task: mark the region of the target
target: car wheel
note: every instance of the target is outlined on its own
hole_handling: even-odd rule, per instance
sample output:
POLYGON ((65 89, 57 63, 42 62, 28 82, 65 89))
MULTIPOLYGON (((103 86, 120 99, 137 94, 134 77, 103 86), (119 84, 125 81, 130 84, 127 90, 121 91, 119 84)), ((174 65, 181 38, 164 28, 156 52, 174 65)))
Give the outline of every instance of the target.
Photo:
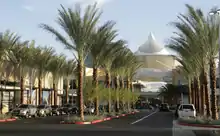
POLYGON ((37 113, 36 112, 33 116, 35 119, 37 117, 37 113))
POLYGON ((30 117, 29 113, 26 113, 25 118, 29 118, 30 117))
POLYGON ((59 116, 61 114, 57 111, 56 115, 59 116))

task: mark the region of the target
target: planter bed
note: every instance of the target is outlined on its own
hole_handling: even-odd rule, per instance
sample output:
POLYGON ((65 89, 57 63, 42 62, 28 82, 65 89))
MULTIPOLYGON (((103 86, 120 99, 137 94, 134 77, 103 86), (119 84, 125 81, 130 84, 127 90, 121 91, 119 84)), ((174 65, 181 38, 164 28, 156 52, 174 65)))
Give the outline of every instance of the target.
POLYGON ((176 122, 180 125, 184 126, 199 127, 214 128, 220 128, 220 120, 213 120, 207 119, 203 119, 199 118, 201 119, 195 118, 190 118, 186 119, 178 119, 178 122, 176 122))
POLYGON ((130 113, 117 115, 113 116, 105 117, 101 119, 97 119, 90 121, 83 121, 85 122, 79 121, 71 121, 73 122, 69 121, 61 121, 60 124, 75 124, 79 125, 86 124, 94 124, 99 123, 105 121, 111 120, 114 119, 118 119, 118 118, 133 114, 138 113, 136 112, 132 112, 130 113))

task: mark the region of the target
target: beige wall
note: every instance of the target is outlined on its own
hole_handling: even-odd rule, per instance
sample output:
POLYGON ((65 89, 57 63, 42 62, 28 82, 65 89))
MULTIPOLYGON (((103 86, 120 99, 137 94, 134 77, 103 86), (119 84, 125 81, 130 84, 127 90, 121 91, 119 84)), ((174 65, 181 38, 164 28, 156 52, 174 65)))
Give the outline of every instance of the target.
POLYGON ((178 70, 174 69, 172 71, 173 76, 172 79, 172 84, 177 85, 179 84, 179 79, 180 81, 180 83, 183 84, 188 84, 187 81, 184 76, 182 72, 181 74, 178 70))
POLYGON ((157 55, 143 55, 141 56, 137 56, 138 60, 142 62, 143 62, 143 66, 141 67, 145 68, 149 68, 162 69, 172 69, 174 66, 175 61, 173 56, 157 55))

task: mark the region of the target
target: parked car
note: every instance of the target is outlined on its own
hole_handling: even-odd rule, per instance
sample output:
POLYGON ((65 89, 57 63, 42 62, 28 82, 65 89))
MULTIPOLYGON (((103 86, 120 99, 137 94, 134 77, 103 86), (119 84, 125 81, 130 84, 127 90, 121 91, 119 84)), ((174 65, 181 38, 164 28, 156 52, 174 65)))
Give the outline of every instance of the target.
POLYGON ((37 115, 37 109, 34 105, 26 104, 22 104, 20 105, 11 111, 12 116, 24 117, 27 118, 32 117, 36 117, 37 115))
POLYGON ((50 106, 48 105, 38 105, 37 108, 38 112, 37 110, 37 115, 41 117, 50 116, 52 116, 52 110, 50 106))
POLYGON ((85 113, 90 114, 94 114, 95 111, 95 107, 93 106, 89 106, 88 108, 87 106, 84 110, 85 113))
POLYGON ((192 104, 181 104, 178 108, 178 117, 182 118, 183 117, 196 117, 196 110, 194 105, 192 104))
POLYGON ((75 105, 69 104, 65 104, 62 108, 62 112, 64 112, 66 114, 74 114, 78 113, 78 109, 75 105))
POLYGON ((163 103, 162 105, 161 103, 160 110, 161 111, 170 111, 169 106, 167 103, 163 103))
POLYGON ((51 106, 52 110, 52 115, 57 115, 58 116, 62 114, 62 108, 58 105, 53 105, 51 106))
POLYGON ((172 104, 173 105, 169 106, 170 110, 176 110, 177 106, 178 105, 172 104))

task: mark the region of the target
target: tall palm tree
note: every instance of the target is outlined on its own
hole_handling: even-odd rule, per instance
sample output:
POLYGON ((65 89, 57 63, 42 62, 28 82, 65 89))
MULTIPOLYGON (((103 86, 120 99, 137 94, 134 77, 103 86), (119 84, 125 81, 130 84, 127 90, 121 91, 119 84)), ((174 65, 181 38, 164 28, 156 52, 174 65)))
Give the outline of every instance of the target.
MULTIPOLYGON (((111 21, 107 21, 109 22, 104 23, 104 25, 100 26, 92 35, 94 40, 93 41, 90 54, 91 54, 92 59, 93 71, 93 83, 94 89, 96 92, 97 95, 98 93, 98 88, 97 90, 98 84, 98 77, 99 77, 98 73, 98 69, 101 68, 102 64, 103 64, 103 60, 102 58, 105 54, 105 50, 106 46, 108 46, 110 42, 112 42, 116 36, 117 35, 116 32, 118 31, 113 30, 115 23, 111 21)), ((95 99, 96 116, 97 115, 99 115, 99 101, 98 94, 95 99)))
POLYGON ((17 43, 11 46, 10 47, 8 51, 8 55, 7 55, 10 61, 10 62, 14 68, 14 79, 16 83, 16 72, 19 71, 20 85, 20 103, 23 104, 24 102, 24 89, 25 91, 24 84, 24 79, 27 73, 25 68, 27 68, 27 62, 29 55, 27 46, 28 42, 29 41, 22 42, 18 41, 17 43))
MULTIPOLYGON (((212 18, 207 18, 207 23, 206 36, 207 34, 205 44, 207 44, 208 54, 208 58, 207 58, 209 62, 209 69, 210 83, 211 93, 211 97, 212 117, 214 119, 218 119, 217 103, 216 92, 216 69, 215 60, 217 55, 218 57, 219 43, 218 44, 219 36, 219 22, 218 18, 214 17, 210 17, 212 18)), ((208 75, 207 72, 204 74, 208 75)), ((215 10, 214 8, 211 10, 215 10)))
POLYGON ((110 43, 108 44, 110 45, 106 46, 105 50, 105 54, 102 59, 103 59, 103 65, 105 70, 106 76, 105 75, 106 88, 109 88, 108 91, 109 89, 109 93, 108 97, 109 95, 108 104, 108 111, 111 112, 111 96, 110 98, 111 94, 110 88, 111 80, 111 70, 113 62, 118 54, 125 49, 125 43, 127 43, 123 40, 118 40, 118 41, 110 43))
MULTIPOLYGON (((212 118, 217 120, 218 116, 217 110, 216 93, 216 81, 215 72, 216 68, 215 63, 215 58, 217 54, 218 50, 218 25, 216 24, 216 20, 212 18, 205 17, 200 9, 195 9, 191 6, 187 4, 188 14, 186 15, 181 15, 180 19, 182 23, 183 24, 178 24, 178 28, 183 27, 180 29, 182 33, 177 36, 182 37, 180 38, 185 39, 180 42, 179 38, 177 43, 182 44, 182 45, 187 43, 187 44, 192 46, 184 46, 185 49, 188 54, 188 55, 192 56, 191 59, 192 57, 191 63, 195 64, 196 61, 197 67, 198 67, 196 71, 197 75, 193 74, 195 78, 193 79, 199 79, 199 74, 200 72, 200 77, 202 77, 201 84, 202 87, 199 93, 195 87, 195 95, 196 94, 200 95, 200 92, 206 96, 204 98, 202 95, 202 102, 205 102, 207 109, 207 115, 210 116, 211 114, 211 108, 212 106, 212 118), (208 84, 208 70, 209 68, 210 81, 210 85, 212 92, 211 97, 212 95, 212 105, 211 107, 210 104, 210 98, 208 84)), ((196 87, 199 86, 195 84, 196 82, 193 83, 197 86, 196 87)), ((196 99, 197 101, 200 99, 196 99)), ((203 105, 202 103, 202 107, 203 109, 203 105)))
POLYGON ((69 81, 71 77, 76 74, 76 64, 75 60, 67 60, 64 65, 63 70, 63 72, 62 72, 67 81, 66 92, 66 97, 65 95, 66 99, 65 100, 67 104, 69 101, 68 102, 69 98, 69 81))
POLYGON ((45 46, 43 47, 41 47, 40 46, 36 48, 36 52, 37 58, 36 56, 35 61, 36 67, 38 71, 38 104, 42 104, 42 79, 47 73, 48 72, 47 69, 48 66, 47 66, 54 55, 55 51, 53 48, 45 46))
POLYGON ((65 64, 66 58, 67 57, 63 54, 58 55, 52 56, 52 57, 49 61, 48 68, 48 72, 49 70, 52 74, 53 78, 53 83, 54 99, 54 105, 57 105, 57 92, 56 85, 58 82, 59 78, 62 74, 63 69, 65 64))
POLYGON ((65 47, 66 48, 72 52, 75 57, 77 61, 78 75, 78 95, 80 114, 81 120, 84 120, 84 113, 83 92, 83 78, 84 66, 84 62, 90 50, 91 46, 90 42, 92 42, 92 40, 91 36, 96 27, 101 15, 101 13, 98 8, 97 9, 96 4, 94 5, 90 5, 86 7, 85 11, 83 11, 83 15, 80 6, 75 6, 74 10, 70 8, 66 9, 62 6, 60 7, 62 8, 57 11, 59 12, 58 23, 68 37, 65 36, 49 25, 43 24, 41 26, 43 29, 51 33, 56 36, 56 40, 57 40, 62 43, 65 47), (75 53, 75 52, 77 52, 77 57, 75 53))

